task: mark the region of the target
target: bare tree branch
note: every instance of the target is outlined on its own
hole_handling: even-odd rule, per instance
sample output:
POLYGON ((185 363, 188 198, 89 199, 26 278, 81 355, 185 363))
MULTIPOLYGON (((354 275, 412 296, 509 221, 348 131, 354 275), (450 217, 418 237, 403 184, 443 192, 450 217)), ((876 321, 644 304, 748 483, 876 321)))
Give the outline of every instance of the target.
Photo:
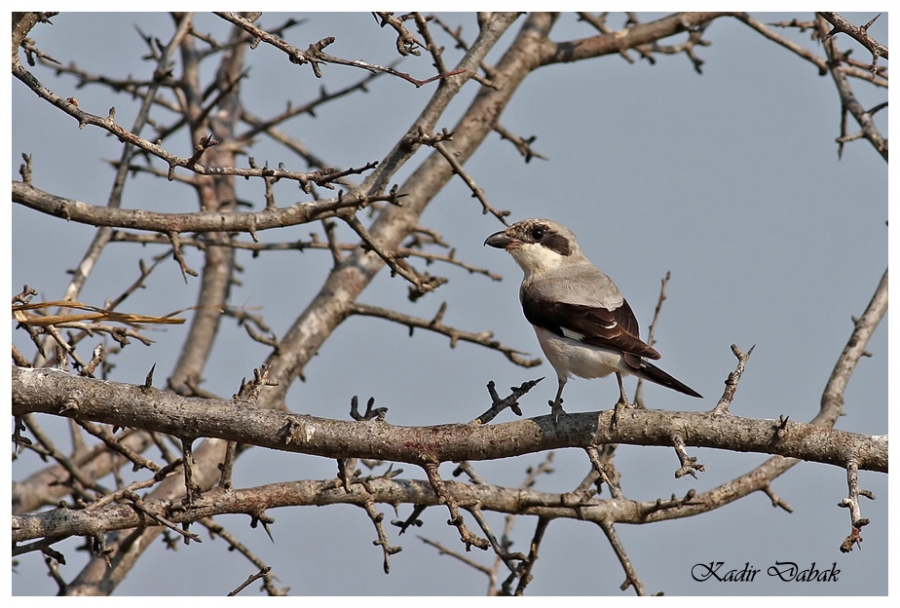
MULTIPOLYGON (((31 100, 66 115, 118 147, 101 169, 113 169, 107 200, 88 204, 40 189, 40 165, 25 153, 10 198, 34 218, 71 220, 97 229, 68 285, 57 312, 31 300, 37 292, 27 287, 11 301, 22 336, 12 347, 13 457, 43 458, 45 468, 13 484, 13 556, 39 552, 60 595, 112 594, 159 534, 170 548, 202 540, 190 524, 200 524, 253 564, 221 589, 236 594, 258 580, 268 595, 283 595, 269 566, 214 517, 240 513, 274 539, 281 532, 268 510, 280 507, 348 505, 373 528, 386 573, 398 546, 379 506, 403 510, 392 523, 403 534, 432 506, 446 512, 462 547, 489 549, 484 566, 437 541, 425 541, 488 576, 488 594, 523 595, 539 572, 535 564, 553 519, 599 524, 625 571, 624 589, 647 592, 617 533, 617 523, 645 524, 706 513, 758 491, 785 512, 793 509, 773 491, 773 480, 803 460, 844 468, 848 482, 839 504, 850 512, 850 530, 840 548, 847 552, 862 543, 863 514, 859 470, 888 472, 888 437, 831 429, 843 411, 845 389, 887 307, 887 271, 854 329, 823 393, 819 413, 811 423, 798 422, 790 402, 777 420, 742 418, 729 410, 749 354, 733 347, 738 363, 713 411, 693 412, 628 409, 571 414, 556 424, 550 415, 496 424, 505 407, 521 417, 527 393, 542 379, 527 380, 502 398, 491 381, 488 410, 467 424, 460 408, 484 409, 484 403, 458 403, 457 395, 421 395, 453 414, 450 424, 415 427, 388 424, 384 397, 371 397, 363 414, 354 395, 349 422, 344 403, 335 419, 288 412, 285 397, 312 359, 346 319, 358 315, 382 317, 413 331, 418 328, 498 351, 521 367, 538 364, 485 333, 444 325, 445 304, 429 319, 358 301, 383 268, 409 284, 411 301, 447 281, 420 269, 439 261, 498 280, 498 274, 459 259, 441 232, 423 222, 431 201, 458 176, 481 206, 502 221, 511 212, 495 210, 483 173, 465 165, 495 131, 529 161, 536 136, 519 137, 500 123, 504 112, 537 68, 614 54, 655 64, 663 54, 684 54, 699 73, 712 22, 730 16, 833 76, 841 102, 839 145, 866 138, 886 161, 887 143, 872 119, 888 101, 864 109, 851 85, 888 87, 887 48, 867 33, 875 19, 858 28, 833 12, 766 26, 747 13, 674 13, 647 23, 631 12, 616 30, 607 15, 580 14, 589 37, 557 41, 551 37, 559 13, 478 13, 470 35, 428 14, 377 12, 367 25, 393 53, 418 56, 435 75, 420 80, 389 65, 327 54, 337 37, 318 32, 306 49, 288 43, 284 32, 299 20, 262 28, 259 12, 216 14, 214 34, 199 31, 194 13, 173 13, 163 38, 137 31, 145 65, 126 77, 90 73, 79 55, 52 57, 28 34, 54 13, 13 13, 11 73, 31 100), (296 124, 325 113, 374 86, 395 85, 398 78, 415 86, 406 89, 422 108, 374 157, 329 164, 296 124), (119 351, 132 340, 151 342, 138 331, 143 317, 115 311, 126 297, 155 283, 149 272, 171 255, 196 294, 180 350, 172 358, 147 361, 134 384, 109 381, 119 351), (704 470, 688 450, 701 447, 773 455, 765 463, 710 490, 650 500, 629 499, 613 461, 618 443, 674 448, 680 464, 676 477, 704 470), (271 251, 319 249, 330 255, 301 257, 322 267, 322 283, 303 286, 305 306, 292 321, 256 313, 268 303, 236 302, 233 288, 243 281, 241 259, 271 251), (284 73, 321 79, 334 64, 365 71, 336 88, 314 87, 302 103, 287 102, 270 114, 257 116, 249 107, 250 52, 261 43, 306 69, 284 73), (338 463, 336 477, 237 488, 231 474, 239 457, 253 447, 324 457, 338 463), (90 307, 75 302, 112 241, 123 243, 116 251, 161 244, 159 255, 101 305, 90 307), (245 368, 254 378, 225 386, 206 386, 223 341, 223 316, 243 324, 260 359, 245 368), (552 469, 553 450, 567 446, 584 450, 591 467, 571 492, 539 492, 534 482, 552 469), (496 482, 473 463, 543 452, 547 455, 517 489, 496 482), (184 194, 187 213, 163 213, 159 202, 124 197, 126 192, 163 177, 184 194), (80 573, 65 576, 62 539, 83 536, 80 573), (66 90, 72 86, 115 97, 115 106, 101 113, 66 90), (322 229, 262 243, 260 232, 318 221, 322 229), (773 26, 808 32, 825 46, 824 53, 774 32, 773 26), (537 518, 527 531, 528 550, 513 551, 513 528, 524 516, 537 518), (845 32, 872 54, 870 64, 837 47, 845 32), (467 483, 442 479, 438 465, 454 461, 467 483), (424 479, 406 479, 393 463, 410 463, 424 470, 424 479), (268 164, 257 139, 287 155, 268 164), (282 201, 285 186, 300 189, 301 200, 282 201), (61 77, 52 88, 37 78, 42 74, 61 77), (135 116, 130 128, 117 124, 118 115, 135 116), (602 482, 609 486, 611 498, 601 499, 602 482), (157 364, 170 375, 160 383, 157 364), (235 177, 250 182, 250 196, 235 177), (307 171, 288 169, 298 161, 307 171)), ((651 344, 669 277, 665 278, 648 340, 651 344)))
POLYGON ((439 462, 501 458, 564 447, 585 447, 598 444, 621 443, 644 445, 671 445, 671 428, 682 428, 685 445, 776 454, 842 467, 855 458, 861 470, 887 471, 887 446, 882 438, 790 421, 777 439, 772 421, 696 412, 629 410, 612 429, 612 411, 570 414, 557 426, 549 415, 523 421, 488 426, 456 424, 428 428, 362 425, 264 409, 230 401, 190 398, 156 390, 74 376, 56 369, 12 369, 13 416, 39 412, 123 426, 128 425, 183 436, 188 429, 193 437, 213 437, 276 449, 311 454, 330 458, 349 457, 380 459, 418 464, 424 456, 439 462), (145 407, 148 399, 156 405, 151 412, 145 407), (317 428, 310 438, 308 428, 317 428))

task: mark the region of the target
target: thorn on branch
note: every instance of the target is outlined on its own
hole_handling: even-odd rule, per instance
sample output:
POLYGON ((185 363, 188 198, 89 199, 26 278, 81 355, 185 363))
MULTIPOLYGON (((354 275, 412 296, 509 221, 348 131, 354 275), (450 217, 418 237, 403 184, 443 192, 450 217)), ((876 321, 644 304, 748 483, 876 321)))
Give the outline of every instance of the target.
POLYGON ((143 389, 153 389, 153 378, 155 370, 155 363, 154 363, 145 378, 144 384, 142 386, 143 389))
POLYGON ((351 399, 351 407, 350 414, 353 419, 357 421, 367 421, 375 419, 380 421, 384 421, 388 408, 383 407, 373 408, 375 401, 375 397, 370 397, 368 401, 365 414, 360 414, 358 407, 358 398, 355 394, 351 399))
POLYGON ((265 514, 265 510, 260 510, 254 513, 251 513, 251 521, 250 526, 255 529, 260 524, 262 524, 263 528, 269 537, 271 542, 275 542, 268 524, 275 524, 275 519, 265 514))
POLYGON ((779 419, 778 424, 772 426, 775 433, 771 441, 774 443, 783 439, 787 433, 787 428, 789 420, 789 416, 779 415, 779 419))
POLYGON ((427 507, 423 505, 414 505, 413 509, 409 517, 405 520, 393 520, 389 523, 401 529, 398 534, 402 535, 412 526, 421 527, 425 524, 419 518, 419 517, 427 507))

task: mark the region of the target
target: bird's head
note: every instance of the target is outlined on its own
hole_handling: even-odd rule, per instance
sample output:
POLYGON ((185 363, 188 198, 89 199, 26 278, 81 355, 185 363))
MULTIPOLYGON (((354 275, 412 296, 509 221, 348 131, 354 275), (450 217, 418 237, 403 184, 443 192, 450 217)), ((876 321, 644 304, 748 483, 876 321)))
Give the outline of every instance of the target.
POLYGON ((562 225, 547 219, 526 219, 513 224, 503 231, 493 234, 486 239, 484 243, 493 247, 507 250, 525 273, 526 277, 538 276, 564 265, 568 265, 582 260, 584 256, 581 252, 574 234, 562 225))

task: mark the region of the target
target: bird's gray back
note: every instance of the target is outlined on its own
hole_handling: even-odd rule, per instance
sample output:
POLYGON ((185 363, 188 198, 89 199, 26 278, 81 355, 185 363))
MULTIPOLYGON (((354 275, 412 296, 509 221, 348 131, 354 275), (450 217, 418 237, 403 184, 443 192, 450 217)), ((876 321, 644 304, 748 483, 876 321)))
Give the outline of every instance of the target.
POLYGON ((563 270, 553 273, 549 276, 534 276, 523 281, 520 292, 520 299, 526 293, 544 299, 592 307, 600 306, 609 309, 614 309, 621 305, 623 297, 618 288, 610 278, 584 258, 584 261, 563 270))

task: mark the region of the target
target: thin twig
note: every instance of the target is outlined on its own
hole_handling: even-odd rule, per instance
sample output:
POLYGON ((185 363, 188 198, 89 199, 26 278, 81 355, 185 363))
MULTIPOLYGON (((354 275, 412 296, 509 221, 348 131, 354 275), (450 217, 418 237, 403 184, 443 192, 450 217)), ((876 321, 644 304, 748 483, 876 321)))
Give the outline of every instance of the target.
POLYGON ((730 414, 729 408, 733 400, 738 384, 743 373, 747 362, 755 347, 754 345, 744 354, 737 346, 733 344, 730 349, 739 361, 734 371, 730 373, 725 382, 725 388, 722 396, 711 412, 718 414, 730 414))
MULTIPOLYGON (((662 307, 666 299, 666 288, 672 273, 668 271, 661 281, 661 285, 657 303, 655 308, 653 317, 649 326, 648 334, 646 344, 652 347, 655 343, 655 334, 662 307)), ((643 388, 644 384, 642 378, 639 378, 636 387, 634 401, 636 406, 643 408, 643 388)))
POLYGON ((491 214, 508 226, 508 222, 504 219, 512 213, 508 210, 496 210, 487 200, 483 191, 467 173, 451 151, 446 148, 443 143, 439 141, 435 141, 432 145, 445 159, 450 164, 454 171, 472 191, 472 196, 481 202, 483 214, 491 214))
POLYGON ((538 518, 534 533, 529 546, 529 555, 524 563, 524 567, 519 574, 519 583, 515 592, 515 596, 522 596, 526 587, 533 580, 532 571, 538 557, 538 552, 546 530, 551 520, 547 518, 538 518))
POLYGON ((696 479, 695 469, 701 472, 705 470, 704 464, 697 464, 697 457, 692 457, 688 455, 683 438, 678 433, 673 433, 671 436, 672 443, 680 462, 681 466, 675 473, 675 478, 680 478, 688 474, 696 479))
POLYGON ((476 333, 469 332, 444 325, 442 319, 446 309, 446 303, 442 304, 435 316, 430 320, 421 318, 374 306, 353 302, 348 307, 349 314, 354 314, 382 318, 408 327, 410 336, 416 328, 423 329, 448 336, 453 349, 459 341, 477 344, 499 352, 505 355, 507 359, 520 366, 528 368, 541 364, 541 359, 527 359, 523 357, 524 353, 502 344, 493 338, 493 333, 488 331, 476 333))
POLYGON ((316 77, 321 77, 320 64, 334 64, 360 68, 374 73, 379 72, 390 74, 413 84, 418 88, 433 81, 464 73, 463 69, 440 74, 421 80, 414 78, 408 74, 398 71, 393 68, 378 65, 359 60, 348 60, 329 55, 322 50, 334 42, 335 37, 327 37, 311 45, 304 51, 292 45, 262 29, 255 26, 245 19, 233 13, 221 12, 214 12, 217 16, 221 17, 287 54, 290 61, 299 65, 310 64, 316 77))
POLYGON ((432 487, 440 502, 446 505, 451 516, 447 523, 456 527, 467 550, 474 546, 485 551, 491 546, 489 541, 479 537, 469 530, 459 512, 459 504, 453 496, 447 489, 438 471, 438 465, 433 463, 422 463, 422 467, 425 472, 432 487))
POLYGON ((628 587, 632 587, 637 595, 641 596, 645 595, 644 587, 637 575, 623 546, 617 535, 612 522, 603 521, 599 524, 606 536, 625 572, 626 578, 624 582, 620 585, 620 590, 625 591, 628 587))

